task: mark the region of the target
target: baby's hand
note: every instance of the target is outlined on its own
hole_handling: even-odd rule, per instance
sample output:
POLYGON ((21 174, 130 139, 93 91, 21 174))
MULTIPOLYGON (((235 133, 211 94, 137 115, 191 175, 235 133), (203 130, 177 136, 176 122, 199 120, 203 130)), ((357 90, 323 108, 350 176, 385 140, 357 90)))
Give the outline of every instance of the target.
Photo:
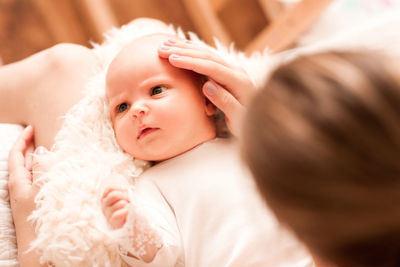
POLYGON ((244 106, 246 106, 255 91, 255 86, 246 71, 239 66, 234 66, 225 61, 215 50, 204 45, 194 43, 190 41, 175 39, 170 39, 161 46, 158 52, 159 56, 169 60, 170 64, 176 67, 193 71, 208 77, 210 81, 206 82, 203 87, 203 92, 212 103, 225 113, 227 125, 232 133, 237 136, 241 129, 242 118, 245 111, 244 106))
MULTIPOLYGON (((127 227, 132 227, 132 235, 127 235, 127 236, 132 244, 131 250, 138 253, 132 254, 129 251, 128 256, 141 260, 148 263, 153 260, 160 248, 158 243, 159 237, 157 232, 152 227, 148 221, 147 218, 139 214, 135 214, 132 225, 127 227)), ((127 189, 124 189, 112 187, 107 187, 101 200, 103 213, 107 219, 112 228, 115 229, 121 228, 126 222, 128 214, 128 204, 130 203, 127 189)))
POLYGON ((127 189, 116 188, 112 187, 107 187, 102 197, 101 204, 102 202, 102 210, 108 222, 114 230, 122 227, 125 224, 128 213, 128 204, 130 203, 127 189))

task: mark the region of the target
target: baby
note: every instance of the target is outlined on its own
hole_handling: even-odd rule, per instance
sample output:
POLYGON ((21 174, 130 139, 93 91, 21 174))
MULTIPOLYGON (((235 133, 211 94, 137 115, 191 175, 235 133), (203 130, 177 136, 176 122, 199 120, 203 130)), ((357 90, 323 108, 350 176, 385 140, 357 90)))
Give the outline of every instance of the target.
MULTIPOLYGON (((117 141, 124 151, 137 159, 155 162, 159 162, 174 157, 216 137, 216 130, 212 118, 216 108, 201 94, 201 76, 195 73, 173 67, 168 61, 159 57, 157 51, 160 43, 168 37, 160 34, 145 37, 133 42, 121 51, 111 63, 106 77, 107 89, 106 95, 109 102, 110 115, 117 141)), ((103 210, 112 228, 120 228, 126 221, 129 200, 126 188, 109 187, 104 193, 103 210)), ((147 248, 153 252, 151 256, 144 254, 142 259, 154 258, 155 248, 147 248)))
MULTIPOLYGON (((202 74, 207 73, 211 67, 199 74, 185 69, 177 68, 171 65, 186 57, 167 54, 168 49, 177 49, 187 54, 186 58, 197 58, 212 52, 170 36, 158 34, 143 37, 127 45, 110 64, 106 78, 107 89, 106 94, 109 104, 110 115, 117 141, 122 149, 133 157, 155 163, 153 167, 146 171, 136 185, 133 194, 134 202, 124 184, 110 186, 105 190, 102 200, 103 213, 112 228, 117 229, 124 226, 132 229, 131 244, 121 256, 131 266, 258 266, 275 265, 285 255, 285 261, 291 261, 287 251, 299 253, 297 245, 281 235, 259 199, 246 171, 242 167, 235 145, 232 140, 216 138, 216 129, 213 119, 216 108, 201 92, 204 80, 202 74), (128 218, 132 209, 147 207, 154 216, 148 217, 135 213, 133 223, 128 218), (276 248, 275 243, 284 237, 288 245, 276 248)), ((211 63, 222 64, 222 59, 213 60, 214 55, 206 57, 211 63)), ((224 79, 237 79, 233 72, 224 79)), ((186 64, 184 68, 197 69, 195 65, 186 64)), ((295 259, 304 258, 300 252, 295 259)))

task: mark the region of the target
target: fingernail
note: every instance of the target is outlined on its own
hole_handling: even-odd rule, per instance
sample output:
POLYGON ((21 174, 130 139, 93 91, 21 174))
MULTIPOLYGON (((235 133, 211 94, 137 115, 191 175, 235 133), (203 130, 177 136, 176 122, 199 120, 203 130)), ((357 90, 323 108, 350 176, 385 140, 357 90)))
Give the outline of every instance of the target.
POLYGON ((176 40, 170 39, 168 39, 166 43, 169 44, 167 43, 172 44, 176 44, 176 40))
POLYGON ((174 54, 170 55, 169 59, 170 58, 171 59, 176 59, 174 60, 178 59, 182 59, 181 58, 179 55, 174 54))
POLYGON ((47 151, 48 150, 44 147, 42 146, 40 146, 36 148, 34 152, 34 154, 41 155, 46 153, 47 151))
POLYGON ((218 89, 213 83, 209 82, 205 85, 205 90, 206 94, 211 96, 216 94, 218 89))
POLYGON ((160 45, 160 50, 165 51, 169 51, 171 48, 167 46, 162 45, 161 47, 160 45))

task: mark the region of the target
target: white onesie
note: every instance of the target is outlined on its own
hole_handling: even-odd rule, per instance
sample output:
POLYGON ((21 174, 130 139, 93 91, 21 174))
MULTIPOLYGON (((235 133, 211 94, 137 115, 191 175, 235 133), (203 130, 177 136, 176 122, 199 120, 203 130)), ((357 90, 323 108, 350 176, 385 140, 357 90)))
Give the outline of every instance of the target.
POLYGON ((157 227, 165 239, 162 247, 153 261, 147 264, 127 256, 123 256, 124 260, 131 266, 185 266, 190 267, 199 266, 203 267, 248 266, 258 267, 263 266, 312 266, 311 259, 302 247, 291 237, 281 229, 276 221, 260 199, 248 172, 241 161, 237 146, 233 140, 223 139, 214 139, 195 148, 179 156, 156 165, 144 172, 134 191, 135 199, 153 215, 157 227))

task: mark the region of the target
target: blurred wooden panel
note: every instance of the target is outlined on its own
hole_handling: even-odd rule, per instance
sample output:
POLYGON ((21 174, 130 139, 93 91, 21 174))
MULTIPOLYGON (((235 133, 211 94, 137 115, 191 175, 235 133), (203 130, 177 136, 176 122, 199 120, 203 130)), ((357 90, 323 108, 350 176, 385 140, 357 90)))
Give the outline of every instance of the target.
POLYGON ((249 42, 257 36, 268 23, 268 21, 258 1, 254 0, 230 0, 225 3, 224 8, 221 8, 217 14, 219 18, 225 27, 237 47, 243 50, 249 42))
POLYGON ((46 47, 55 42, 54 38, 51 33, 47 28, 46 23, 42 17, 36 12, 32 12, 35 8, 31 1, 4 0, 0 0, 0 56, 5 64, 28 56, 46 47))
POLYGON ((258 0, 258 1, 262 8, 264 12, 264 13, 269 21, 270 22, 271 22, 277 19, 283 10, 284 9, 284 5, 278 1, 264 0, 258 0))
POLYGON ((97 42, 101 42, 103 38, 103 33, 109 30, 113 27, 118 25, 116 15, 111 8, 111 6, 108 0, 95 0, 97 1, 89 0, 74 0, 76 4, 75 7, 81 19, 81 23, 86 25, 86 26, 91 34, 88 34, 93 37, 93 41, 97 42))
MULTIPOLYGON (((258 49, 275 38, 278 33, 281 38, 279 47, 285 47, 289 41, 283 39, 291 38, 290 43, 296 38, 300 31, 293 31, 288 25, 292 15, 297 20, 304 21, 302 28, 306 28, 317 16, 322 8, 302 8, 297 12, 288 13, 282 22, 283 12, 282 7, 276 0, 0 0, 0 56, 4 63, 10 63, 24 58, 32 54, 61 42, 70 42, 90 46, 90 41, 101 42, 103 38, 103 33, 113 26, 121 26, 138 17, 146 17, 155 18, 180 27, 185 31, 194 31, 209 44, 213 44, 213 36, 219 36, 220 40, 227 44, 233 41, 239 49, 243 49, 249 46, 258 49), (213 10, 213 18, 208 15, 203 16, 200 11, 207 11, 207 9, 213 10), (269 26, 273 31, 266 31, 269 26)), ((319 2, 324 3, 322 7, 332 0, 303 0, 303 2, 319 2)))
POLYGON ((273 20, 269 26, 264 28, 262 32, 252 41, 248 45, 245 50, 249 53, 255 51, 259 51, 263 49, 267 46, 270 48, 270 52, 278 52, 289 48, 294 45, 298 38, 308 30, 312 25, 321 15, 324 11, 334 0, 302 0, 284 11, 280 16, 273 20))
POLYGON ((113 10, 116 15, 119 25, 126 24, 134 18, 143 17, 147 17, 159 19, 167 23, 171 23, 182 28, 182 29, 186 31, 194 29, 191 21, 181 1, 182 0, 109 0, 113 10))
POLYGON ((35 11, 43 18, 46 23, 47 28, 52 35, 54 40, 58 43, 65 42, 70 42, 84 44, 87 40, 87 36, 82 25, 79 21, 78 15, 75 8, 70 0, 59 0, 55 1, 41 0, 35 0, 33 1, 25 1, 32 3, 34 6, 33 11, 35 11))
POLYGON ((186 31, 194 31, 192 23, 188 17, 180 0, 0 0, 0 56, 4 63, 10 63, 24 58, 32 54, 61 42, 70 42, 90 46, 90 41, 101 42, 103 38, 103 32, 114 26, 120 26, 138 17, 151 17, 179 26, 186 31))
POLYGON ((228 44, 232 42, 232 40, 224 25, 223 24, 216 14, 216 10, 213 9, 217 7, 217 10, 222 10, 226 1, 224 2, 219 1, 214 4, 208 0, 182 0, 189 15, 195 26, 195 30, 202 39, 209 44, 213 44, 215 35, 217 36, 220 42, 224 44, 228 44))
POLYGON ((223 44, 228 45, 233 41, 240 50, 245 51, 249 54, 269 48, 269 52, 278 52, 293 47, 304 32, 314 23, 333 0, 304 0, 297 2, 292 5, 284 5, 278 0, 182 0, 184 3, 202 38, 209 43, 212 43, 212 38, 217 37, 223 44))

